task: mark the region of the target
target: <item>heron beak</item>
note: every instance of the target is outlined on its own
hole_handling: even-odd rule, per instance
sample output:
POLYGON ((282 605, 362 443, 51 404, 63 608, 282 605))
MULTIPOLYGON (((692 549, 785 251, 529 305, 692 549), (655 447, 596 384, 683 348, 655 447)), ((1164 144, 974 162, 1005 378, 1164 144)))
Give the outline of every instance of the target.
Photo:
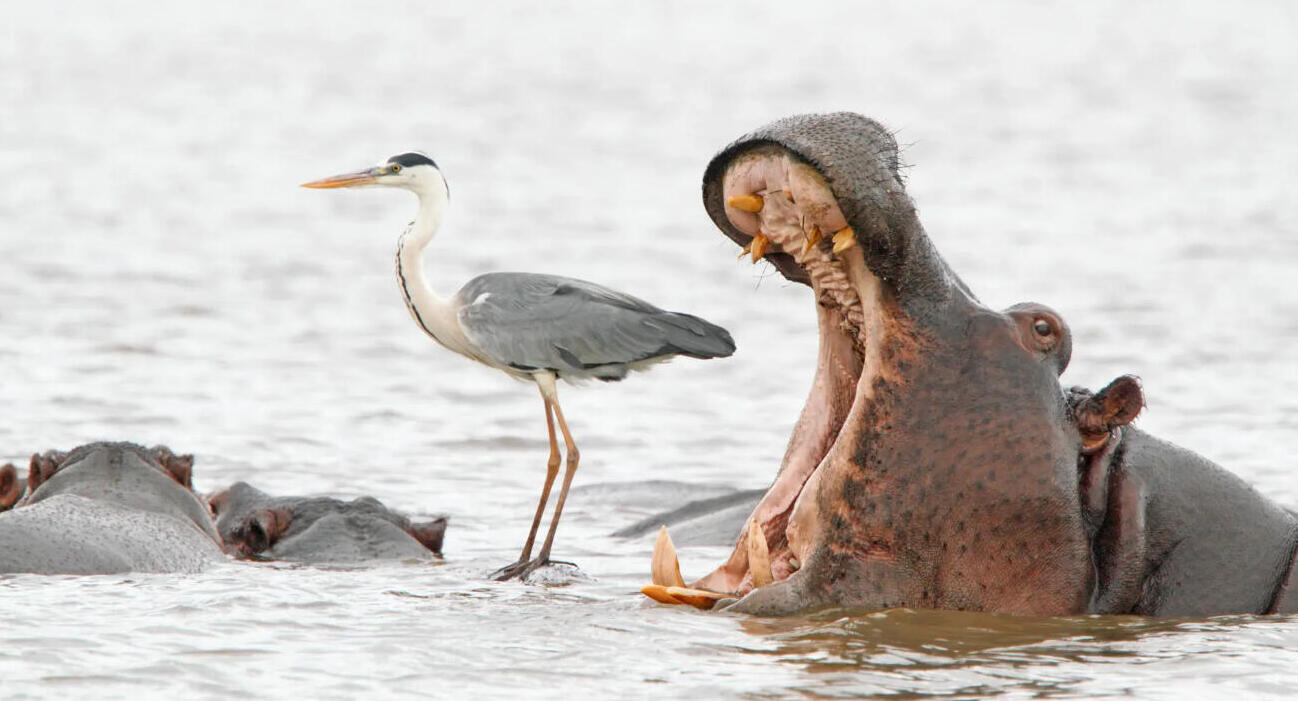
POLYGON ((329 177, 305 183, 300 187, 316 189, 325 189, 373 185, 378 183, 379 177, 382 173, 379 168, 370 168, 363 170, 329 177))

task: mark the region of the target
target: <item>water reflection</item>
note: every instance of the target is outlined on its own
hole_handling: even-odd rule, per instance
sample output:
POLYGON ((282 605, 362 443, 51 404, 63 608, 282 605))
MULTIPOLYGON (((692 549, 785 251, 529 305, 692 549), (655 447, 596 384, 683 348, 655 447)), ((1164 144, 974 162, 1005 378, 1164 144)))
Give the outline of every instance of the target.
POLYGON ((1093 665, 1109 663, 1138 664, 1188 653, 1187 633, 1234 633, 1248 626, 1275 626, 1281 621, 1253 616, 1236 616, 1199 620, 1152 619, 1129 616, 1023 617, 968 612, 901 609, 878 611, 831 609, 794 619, 740 619, 740 627, 755 638, 755 645, 742 647, 743 653, 765 658, 765 662, 795 667, 819 686, 800 689, 811 698, 830 698, 868 693, 902 693, 902 698, 999 693, 1011 688, 1041 696, 1075 692, 1079 683, 1089 684, 1104 678, 1093 665), (1162 638, 1160 646, 1146 649, 1132 643, 1162 638))

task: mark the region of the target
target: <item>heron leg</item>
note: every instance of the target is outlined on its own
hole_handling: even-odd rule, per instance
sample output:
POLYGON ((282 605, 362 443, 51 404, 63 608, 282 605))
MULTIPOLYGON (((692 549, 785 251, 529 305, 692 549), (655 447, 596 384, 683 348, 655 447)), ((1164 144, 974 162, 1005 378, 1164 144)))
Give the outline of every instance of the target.
POLYGON ((552 486, 559 470, 560 456, 556 435, 552 401, 542 390, 550 449, 544 486, 539 499, 530 531, 519 558, 518 563, 524 563, 530 559, 537 532, 546 507, 552 486))
POLYGON ((555 377, 549 373, 536 375, 536 381, 544 403, 550 450, 545 481, 527 540, 517 561, 498 570, 491 575, 496 581, 502 581, 517 577, 524 577, 532 570, 544 563, 544 557, 532 562, 530 559, 536 536, 555 479, 559 471, 560 456, 555 428, 554 412, 557 408, 556 400, 555 377))
POLYGON ((563 482, 557 504, 544 542, 538 558, 539 562, 544 563, 548 562, 552 544, 571 483, 577 469, 579 462, 580 453, 572 437, 557 399, 557 393, 552 380, 549 386, 551 405, 564 439, 566 458, 566 468, 563 482))

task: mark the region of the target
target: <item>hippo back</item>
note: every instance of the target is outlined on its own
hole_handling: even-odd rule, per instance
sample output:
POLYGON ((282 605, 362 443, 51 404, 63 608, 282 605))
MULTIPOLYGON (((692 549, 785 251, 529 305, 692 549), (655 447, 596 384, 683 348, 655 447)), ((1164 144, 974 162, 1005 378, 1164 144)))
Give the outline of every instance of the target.
POLYGON ((1241 478, 1193 452, 1130 427, 1124 430, 1119 459, 1122 470, 1138 477, 1144 483, 1147 550, 1142 593, 1133 613, 1163 616, 1194 616, 1238 612, 1264 612, 1274 605, 1277 586, 1290 567, 1298 531, 1298 518, 1261 495, 1241 478))
POLYGON ((191 525, 171 515, 125 507, 70 494, 59 494, 44 499, 39 503, 0 514, 0 573, 76 574, 105 574, 129 572, 196 572, 222 554, 216 542, 191 525))

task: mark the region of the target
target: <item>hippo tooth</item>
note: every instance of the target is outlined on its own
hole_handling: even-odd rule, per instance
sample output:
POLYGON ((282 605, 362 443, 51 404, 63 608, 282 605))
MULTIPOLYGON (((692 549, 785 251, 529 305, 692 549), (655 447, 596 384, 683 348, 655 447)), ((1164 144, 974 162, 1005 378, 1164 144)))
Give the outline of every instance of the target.
POLYGON ((751 258, 753 263, 755 263, 764 256, 769 245, 769 239, 763 234, 759 232, 754 238, 751 243, 751 258))
POLYGON ((675 598, 668 593, 668 587, 656 584, 642 586, 641 593, 650 598, 660 603, 671 605, 678 605, 683 602, 675 598))
POLYGON ((683 587, 668 587, 665 592, 671 597, 681 603, 687 604, 703 610, 710 610, 718 600, 731 597, 731 595, 717 592, 683 587))
POLYGON ((796 557, 788 557, 788 564, 790 571, 796 571, 800 568, 800 563, 796 557))
POLYGON ((765 534, 756 519, 749 522, 747 544, 748 560, 754 588, 760 588, 770 584, 774 581, 765 534))
POLYGON ((855 245, 856 241, 853 229, 849 226, 842 229, 833 235, 834 242, 833 249, 833 253, 840 253, 850 248, 855 245))
POLYGON ((760 212, 763 207, 764 201, 760 195, 752 194, 746 195, 737 195, 730 197, 727 201, 727 205, 733 208, 743 211, 753 213, 760 212))
POLYGON ((677 554, 671 539, 665 526, 661 526, 654 547, 651 568, 652 584, 670 587, 684 587, 685 583, 680 573, 679 564, 677 554))
POLYGON ((813 224, 809 231, 808 230, 802 251, 803 255, 807 253, 822 239, 823 234, 817 226, 813 224))
POLYGON ((745 244, 743 248, 736 258, 739 260, 741 260, 750 255, 752 248, 754 239, 749 241, 749 243, 745 244))

